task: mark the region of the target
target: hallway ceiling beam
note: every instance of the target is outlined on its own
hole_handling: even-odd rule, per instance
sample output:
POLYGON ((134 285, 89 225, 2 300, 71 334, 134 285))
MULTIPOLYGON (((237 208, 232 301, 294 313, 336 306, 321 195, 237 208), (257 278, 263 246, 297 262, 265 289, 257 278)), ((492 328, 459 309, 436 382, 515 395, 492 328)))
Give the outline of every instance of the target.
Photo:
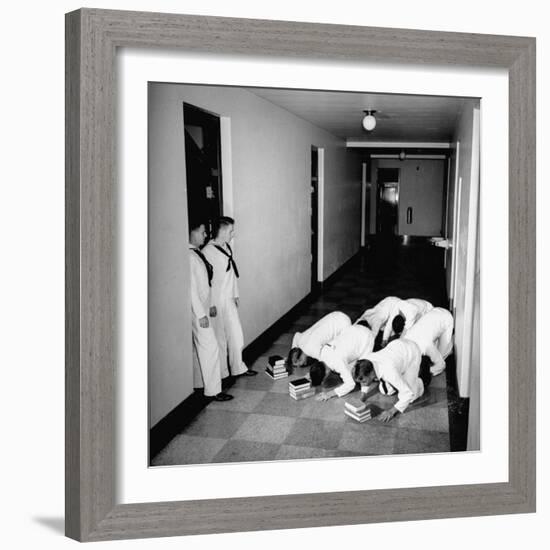
POLYGON ((442 149, 451 149, 451 143, 447 142, 404 142, 382 141, 371 141, 347 140, 345 145, 349 148, 419 148, 442 149))

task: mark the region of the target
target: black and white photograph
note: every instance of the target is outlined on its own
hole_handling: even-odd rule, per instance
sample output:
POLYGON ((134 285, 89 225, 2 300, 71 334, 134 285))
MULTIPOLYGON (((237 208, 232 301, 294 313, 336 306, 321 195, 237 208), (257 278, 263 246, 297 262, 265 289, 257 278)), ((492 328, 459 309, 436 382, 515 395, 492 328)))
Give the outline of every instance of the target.
POLYGON ((2 540, 6 549, 72 550, 77 543, 108 543, 109 550, 174 550, 334 549, 340 547, 466 550, 489 545, 508 550, 546 539, 550 520, 550 404, 546 397, 545 336, 550 328, 550 262, 549 169, 543 157, 550 144, 548 97, 550 93, 550 43, 545 3, 528 0, 512 6, 465 0, 452 7, 435 0, 387 3, 232 0, 45 2, 9 2, 3 12, 3 135, 2 286, 4 392, 2 397, 5 449, 3 471, 2 540))
POLYGON ((148 327, 150 466, 316 459, 401 454, 442 453, 479 450, 479 409, 469 411, 469 395, 479 392, 479 207, 480 103, 479 98, 221 86, 152 82, 148 85, 148 327))

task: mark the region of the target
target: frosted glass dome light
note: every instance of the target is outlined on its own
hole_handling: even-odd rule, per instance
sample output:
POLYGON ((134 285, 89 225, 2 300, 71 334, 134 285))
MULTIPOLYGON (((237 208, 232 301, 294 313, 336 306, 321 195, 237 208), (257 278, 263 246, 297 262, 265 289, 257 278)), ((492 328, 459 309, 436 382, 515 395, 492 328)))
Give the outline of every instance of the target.
POLYGON ((363 111, 366 113, 362 121, 363 128, 367 131, 372 131, 376 126, 376 120, 372 113, 376 111, 363 111))

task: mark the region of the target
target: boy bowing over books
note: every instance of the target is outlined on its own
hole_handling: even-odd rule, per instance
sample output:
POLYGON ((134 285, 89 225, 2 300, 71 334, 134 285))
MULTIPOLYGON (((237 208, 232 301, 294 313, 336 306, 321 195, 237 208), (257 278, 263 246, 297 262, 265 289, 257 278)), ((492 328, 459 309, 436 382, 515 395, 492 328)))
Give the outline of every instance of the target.
POLYGON ((422 354, 428 356, 433 364, 431 368, 431 372, 434 376, 440 374, 445 368, 445 359, 453 351, 453 333, 454 323, 452 314, 444 308, 436 307, 429 311, 418 320, 409 330, 404 333, 404 337, 415 342, 419 347, 422 354))
POLYGON ((319 360, 321 351, 324 345, 329 343, 345 329, 351 326, 351 319, 343 312, 335 311, 324 316, 308 329, 302 333, 298 332, 294 335, 291 347, 287 361, 287 369, 290 373, 296 367, 302 367, 311 366, 312 363, 319 360))
MULTIPOLYGON (((358 361, 353 368, 353 379, 361 385, 362 400, 366 401, 373 389, 373 383, 378 382, 378 388, 381 393, 391 395, 397 393, 398 401, 389 409, 384 411, 378 416, 379 420, 386 422, 390 420, 398 413, 403 413, 410 404, 424 394, 424 382, 420 377, 421 353, 419 348, 415 342, 402 338, 390 342, 386 347, 358 361)), ((429 377, 426 381, 426 386, 429 382, 429 377)))
POLYGON ((329 343, 323 346, 320 353, 320 361, 310 367, 310 377, 312 386, 319 386, 330 371, 337 373, 341 378, 343 382, 340 386, 328 391, 323 391, 317 395, 316 400, 324 401, 336 396, 342 397, 352 391, 356 384, 351 372, 354 365, 357 361, 366 357, 372 352, 374 345, 374 336, 370 329, 359 323, 345 329, 329 343))
POLYGON ((421 299, 411 298, 412 299, 401 300, 394 307, 384 328, 383 342, 387 343, 392 336, 399 337, 407 331, 424 315, 433 309, 433 305, 429 302, 421 299))

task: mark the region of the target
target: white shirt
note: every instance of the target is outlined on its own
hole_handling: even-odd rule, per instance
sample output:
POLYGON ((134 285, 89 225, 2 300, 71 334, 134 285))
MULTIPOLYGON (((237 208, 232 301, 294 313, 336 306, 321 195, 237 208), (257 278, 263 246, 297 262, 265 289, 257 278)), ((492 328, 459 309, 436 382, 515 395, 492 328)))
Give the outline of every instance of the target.
POLYGON ((429 311, 431 311, 434 307, 429 301, 420 299, 410 298, 405 301, 410 304, 416 308, 417 319, 429 311))
POLYGON ((324 362, 327 367, 333 371, 338 373, 343 380, 343 384, 334 389, 335 394, 340 397, 347 394, 355 388, 355 384, 351 372, 356 361, 366 358, 372 352, 374 345, 374 336, 371 330, 361 325, 351 325, 345 329, 328 344, 323 347, 320 354, 320 360, 324 362))
POLYGON ((211 303, 211 289, 208 280, 208 273, 205 265, 201 258, 193 250, 197 248, 193 245, 189 245, 190 254, 191 288, 191 305, 193 314, 198 320, 208 315, 209 310, 211 303))
POLYGON ((417 345, 413 342, 409 340, 401 338, 391 342, 383 349, 371 354, 367 357, 373 364, 377 377, 392 385, 396 390, 398 394, 398 402, 394 405, 402 414, 410 403, 418 397, 417 392, 418 369, 421 359, 421 354, 417 345))
POLYGON ((399 303, 403 301, 396 297, 387 297, 382 300, 374 307, 369 309, 364 312, 360 319, 366 319, 371 325, 371 319, 379 319, 385 322, 389 317, 392 312, 399 303))
POLYGON ((386 323, 383 335, 383 340, 388 341, 393 332, 392 322, 395 317, 400 314, 405 318, 405 323, 403 333, 410 329, 419 318, 427 312, 433 309, 433 305, 429 302, 425 300, 412 298, 405 300, 399 300, 393 303, 393 307, 386 323))
MULTIPOLYGON (((202 252, 213 267, 212 292, 212 305, 218 306, 230 299, 239 297, 237 278, 233 269, 227 270, 229 258, 214 246, 214 244, 211 240, 203 249, 202 252)), ((221 246, 226 250, 228 254, 230 253, 226 245, 221 246)))
POLYGON ((436 307, 421 317, 407 332, 403 334, 403 337, 413 341, 418 345, 422 354, 425 354, 427 349, 447 330, 452 330, 453 324, 453 318, 451 313, 444 308, 436 307))
POLYGON ((315 359, 319 360, 321 349, 324 345, 330 342, 345 329, 351 325, 351 320, 344 312, 335 311, 323 317, 308 329, 302 333, 298 332, 294 335, 291 348, 299 348, 307 355, 315 359))

